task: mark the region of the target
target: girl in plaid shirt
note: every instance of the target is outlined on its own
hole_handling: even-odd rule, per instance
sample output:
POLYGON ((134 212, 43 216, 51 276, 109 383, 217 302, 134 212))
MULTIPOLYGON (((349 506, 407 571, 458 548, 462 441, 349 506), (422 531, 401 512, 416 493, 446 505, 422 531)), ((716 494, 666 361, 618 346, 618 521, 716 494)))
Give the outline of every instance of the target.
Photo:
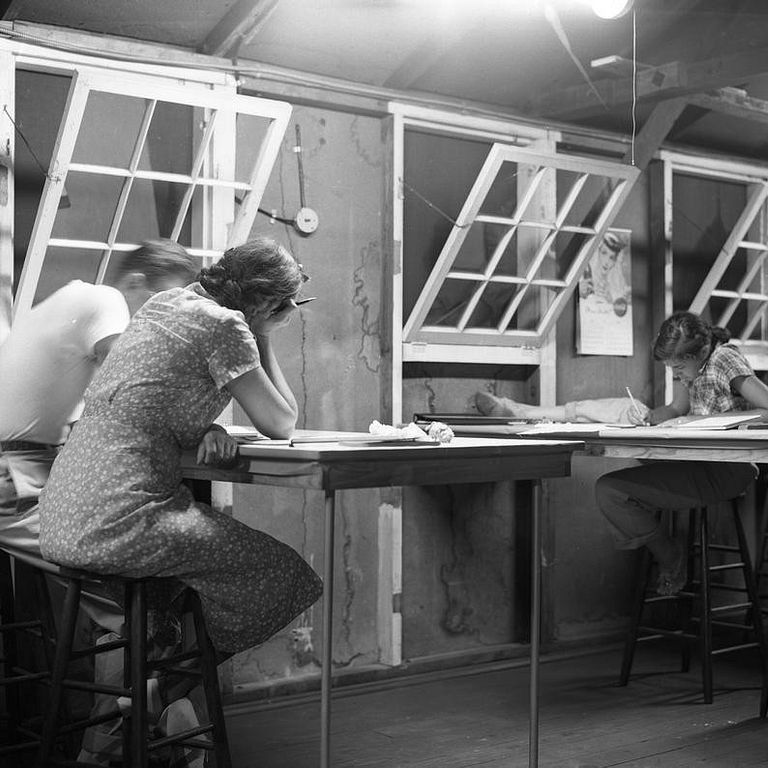
MULTIPOLYGON (((685 549, 681 542, 671 538, 660 523, 660 511, 665 510, 677 511, 724 501, 738 496, 756 476, 756 466, 745 463, 660 461, 609 473, 599 478, 596 484, 597 504, 608 522, 618 549, 633 549, 646 545, 659 564, 658 594, 675 594, 685 586, 685 549)), ((725 329, 713 327, 692 312, 676 312, 663 323, 653 346, 653 357, 672 370, 674 381, 673 399, 670 404, 650 410, 642 406, 630 416, 635 424, 680 424, 702 416, 754 409, 768 410, 768 387, 759 379, 737 347, 728 343, 730 335, 725 329)))

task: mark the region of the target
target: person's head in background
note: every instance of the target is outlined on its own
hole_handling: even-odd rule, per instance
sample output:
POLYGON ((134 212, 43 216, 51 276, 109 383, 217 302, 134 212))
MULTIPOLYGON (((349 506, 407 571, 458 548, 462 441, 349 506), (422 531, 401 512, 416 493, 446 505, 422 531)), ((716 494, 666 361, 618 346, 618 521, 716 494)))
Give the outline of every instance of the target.
POLYGON ((187 251, 183 246, 170 239, 154 239, 142 242, 139 247, 131 251, 113 254, 107 274, 106 282, 119 290, 125 298, 131 316, 155 293, 172 288, 187 285, 195 281, 199 268, 199 263, 187 251))
POLYGON ((731 335, 725 328, 713 327, 699 316, 691 312, 679 311, 672 315, 663 322, 653 345, 653 357, 671 369, 674 379, 689 385, 700 374, 714 347, 729 340, 731 335))
POLYGON ((308 278, 294 257, 281 245, 271 238, 259 236, 241 245, 229 248, 218 262, 200 271, 198 279, 202 287, 222 306, 242 312, 251 327, 288 307, 308 278))
POLYGON ((624 246, 622 239, 615 234, 608 232, 604 237, 597 250, 597 264, 602 274, 606 273, 615 266, 618 257, 624 246))

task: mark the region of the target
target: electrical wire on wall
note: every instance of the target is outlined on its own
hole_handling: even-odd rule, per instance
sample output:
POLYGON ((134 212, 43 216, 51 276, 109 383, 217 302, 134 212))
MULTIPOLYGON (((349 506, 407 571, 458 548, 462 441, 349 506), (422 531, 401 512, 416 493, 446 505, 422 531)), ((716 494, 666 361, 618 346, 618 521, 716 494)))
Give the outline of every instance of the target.
POLYGON ((637 40, 636 17, 636 12, 633 8, 632 15, 632 91, 631 114, 632 129, 631 130, 631 165, 635 167, 635 141, 637 129, 636 109, 637 105, 637 40))

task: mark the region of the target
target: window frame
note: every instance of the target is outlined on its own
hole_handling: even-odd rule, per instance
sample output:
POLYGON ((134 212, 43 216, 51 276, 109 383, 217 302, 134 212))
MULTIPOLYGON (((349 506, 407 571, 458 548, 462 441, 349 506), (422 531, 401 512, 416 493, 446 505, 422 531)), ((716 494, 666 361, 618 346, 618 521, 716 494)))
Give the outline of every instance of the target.
MULTIPOLYGON (((680 151, 663 150, 658 154, 662 165, 662 182, 664 205, 663 227, 666 248, 663 293, 665 318, 674 311, 673 299, 674 285, 673 278, 674 254, 672 238, 674 223, 674 187, 676 174, 743 184, 746 188, 745 203, 743 210, 687 309, 701 315, 712 297, 729 299, 728 307, 720 316, 711 318, 714 325, 728 322, 740 301, 756 301, 762 306, 758 312, 750 313, 751 323, 733 338, 756 371, 768 371, 768 166, 694 154, 680 151), (739 249, 757 252, 749 271, 736 290, 723 290, 717 286, 739 249), (760 241, 747 240, 749 230, 756 225, 760 231, 760 241), (762 291, 747 290, 755 277, 761 277, 762 291), (761 339, 746 338, 759 322, 761 326, 761 339)), ((671 393, 671 379, 664 384, 666 392, 671 393)))
MULTIPOLYGON (((105 173, 129 179, 169 177, 168 173, 136 172, 140 148, 134 148, 133 167, 125 168, 72 163, 72 155, 89 93, 93 91, 188 105, 201 115, 203 123, 211 127, 198 144, 190 174, 174 180, 188 185, 184 202, 193 222, 193 246, 189 250, 206 264, 215 261, 228 246, 248 239, 263 193, 280 150, 293 107, 286 102, 237 94, 237 83, 232 74, 168 63, 156 66, 122 61, 108 57, 86 56, 0 38, 0 50, 5 76, 0 79, 12 120, 15 116, 15 79, 17 69, 68 75, 73 78, 40 201, 15 297, 13 299, 13 171, 15 132, 12 121, 6 120, 0 136, 8 150, 7 157, 0 157, 0 165, 7 170, 8 205, 0 206, 0 222, 9 234, 0 247, 0 341, 14 320, 32 307, 47 246, 76 247, 103 251, 96 282, 102 281, 112 251, 128 250, 137 244, 117 242, 115 221, 105 242, 51 238, 50 235, 68 172, 105 173), (236 113, 267 118, 265 136, 246 183, 234 181, 236 113), (196 203, 192 212, 188 208, 195 188, 205 187, 202 204, 196 203), (245 192, 239 206, 235 211, 235 191, 245 192)), ((178 235, 184 216, 175 224, 173 235, 178 235)))

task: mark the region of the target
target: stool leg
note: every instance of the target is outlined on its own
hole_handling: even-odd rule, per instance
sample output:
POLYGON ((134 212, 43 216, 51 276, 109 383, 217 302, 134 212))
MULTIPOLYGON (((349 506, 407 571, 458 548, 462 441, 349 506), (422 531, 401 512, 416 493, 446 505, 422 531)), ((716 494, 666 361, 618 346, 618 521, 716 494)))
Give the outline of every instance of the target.
POLYGON ((638 564, 636 584, 636 592, 633 604, 633 612, 625 643, 619 682, 619 686, 627 686, 630 676, 637 642, 638 628, 641 624, 645 602, 645 597, 653 564, 653 558, 647 549, 643 548, 638 564))
POLYGON ((64 696, 63 683, 66 677, 73 644, 81 591, 81 584, 79 580, 73 579, 68 582, 65 598, 61 626, 56 645, 55 659, 52 672, 51 691, 41 737, 41 746, 37 764, 37 768, 48 768, 54 750, 59 718, 64 696))
POLYGON ((709 544, 708 511, 706 507, 701 507, 699 511, 700 569, 701 621, 701 630, 700 634, 702 673, 705 704, 713 703, 712 650, 712 628, 709 544))
POLYGON ((199 597, 195 592, 192 598, 192 610, 197 643, 201 654, 200 663, 208 717, 212 726, 212 734, 214 742, 214 752, 216 759, 216 768, 228 768, 232 766, 217 672, 216 652, 208 634, 201 608, 199 597))
MULTIPOLYGON (((692 638, 696 636, 692 626, 693 599, 688 599, 684 601, 682 599, 678 602, 683 606, 680 610, 680 626, 683 631, 683 638, 681 646, 681 672, 686 673, 690 672, 691 652, 693 642, 692 638)), ((690 508, 686 537, 686 581, 693 591, 692 585, 695 580, 696 556, 695 542, 698 523, 698 508, 690 508)))
MULTIPOLYGON (((15 613, 13 584, 10 555, 0 549, 0 614, 3 625, 12 625, 15 621, 15 613)), ((16 739, 18 726, 21 720, 19 689, 17 684, 10 684, 5 686, 5 701, 9 723, 9 735, 13 743, 16 739)), ((16 635, 15 630, 10 630, 2 633, 4 668, 4 677, 9 678, 14 677, 19 664, 16 635)))
POLYGON ((751 604, 751 619, 757 643, 761 667, 762 682, 760 712, 760 717, 765 719, 768 708, 768 649, 766 645, 762 619, 762 611, 760 606, 755 575, 750 559, 748 546, 737 500, 733 501, 733 510, 739 544, 740 555, 743 566, 744 579, 748 597, 751 604))
POLYGON ((125 684, 131 691, 131 700, 130 713, 124 717, 123 728, 123 764, 132 768, 146 768, 148 761, 147 677, 147 629, 146 592, 144 582, 136 582, 128 580, 125 586, 126 623, 129 642, 124 658, 124 672, 125 684))

